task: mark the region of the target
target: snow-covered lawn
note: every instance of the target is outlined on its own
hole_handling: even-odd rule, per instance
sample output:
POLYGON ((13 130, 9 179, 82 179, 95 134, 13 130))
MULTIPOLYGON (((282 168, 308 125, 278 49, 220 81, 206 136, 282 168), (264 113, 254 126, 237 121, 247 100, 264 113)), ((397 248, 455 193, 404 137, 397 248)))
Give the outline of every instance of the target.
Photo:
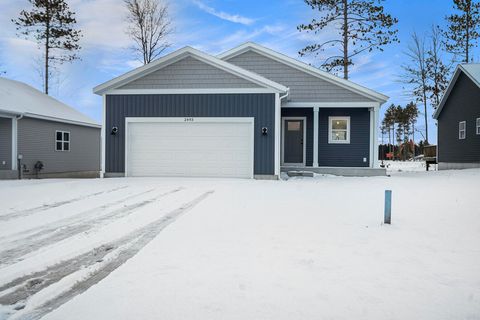
POLYGON ((31 319, 222 319, 480 319, 480 170, 430 172, 397 172, 390 177, 352 178, 322 176, 275 181, 204 179, 133 179, 0 181, 0 318, 31 319), (392 225, 382 225, 384 189, 393 189, 392 225))

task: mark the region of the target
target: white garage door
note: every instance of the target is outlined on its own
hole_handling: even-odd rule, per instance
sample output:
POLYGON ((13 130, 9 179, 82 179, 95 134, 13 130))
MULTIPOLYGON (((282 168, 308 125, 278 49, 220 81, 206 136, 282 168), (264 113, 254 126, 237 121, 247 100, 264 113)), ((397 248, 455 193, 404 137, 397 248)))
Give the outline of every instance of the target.
POLYGON ((203 177, 234 177, 253 178, 253 118, 127 118, 126 163, 127 176, 180 176, 203 177))

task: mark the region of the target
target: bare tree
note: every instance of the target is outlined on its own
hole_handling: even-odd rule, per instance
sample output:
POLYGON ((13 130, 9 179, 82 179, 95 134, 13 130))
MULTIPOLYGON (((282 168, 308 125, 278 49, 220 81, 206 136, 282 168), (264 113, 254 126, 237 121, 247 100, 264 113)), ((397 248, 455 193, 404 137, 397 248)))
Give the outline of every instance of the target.
POLYGON ((157 0, 124 0, 128 11, 128 17, 129 27, 127 31, 129 35, 135 43, 133 50, 141 57, 140 59, 146 65, 161 55, 163 51, 167 49, 171 45, 167 39, 168 35, 172 33, 171 22, 168 12, 168 5, 157 0))
POLYGON ((411 36, 411 41, 406 52, 406 55, 409 59, 409 63, 402 66, 404 73, 402 76, 402 82, 412 87, 412 93, 416 100, 422 103, 424 107, 425 133, 425 141, 428 145, 428 98, 429 90, 427 60, 427 52, 424 39, 419 37, 414 31, 411 36))

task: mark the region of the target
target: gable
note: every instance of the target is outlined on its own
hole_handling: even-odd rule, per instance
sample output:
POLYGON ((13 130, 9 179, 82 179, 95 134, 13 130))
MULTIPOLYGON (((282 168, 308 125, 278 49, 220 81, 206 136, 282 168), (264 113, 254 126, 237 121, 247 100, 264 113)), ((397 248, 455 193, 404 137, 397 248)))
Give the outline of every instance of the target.
POLYGON ((464 72, 460 72, 448 95, 445 99, 442 112, 438 115, 437 119, 440 121, 453 121, 457 127, 459 121, 464 118, 466 119, 475 118, 480 115, 480 106, 477 101, 480 101, 480 89, 464 72))
POLYGON ((290 89, 289 101, 294 102, 368 102, 375 101, 346 88, 303 71, 251 50, 248 50, 240 54, 227 59, 228 62, 258 74, 266 78, 284 85, 290 89))
POLYGON ((254 83, 199 60, 191 56, 188 56, 163 68, 152 72, 122 86, 118 89, 195 89, 218 88, 260 88, 260 86, 254 83))

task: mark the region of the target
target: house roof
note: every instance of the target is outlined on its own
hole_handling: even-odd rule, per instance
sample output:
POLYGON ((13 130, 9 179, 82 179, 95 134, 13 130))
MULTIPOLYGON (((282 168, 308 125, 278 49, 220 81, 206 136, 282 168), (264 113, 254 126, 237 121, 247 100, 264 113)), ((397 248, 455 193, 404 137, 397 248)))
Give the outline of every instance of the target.
POLYGON ((128 83, 167 66, 176 62, 189 56, 220 69, 257 84, 263 87, 271 89, 276 92, 287 92, 288 88, 280 84, 263 77, 255 73, 246 70, 190 47, 184 47, 161 58, 155 61, 126 73, 118 77, 97 86, 93 90, 94 93, 100 95, 104 94, 111 90, 114 90, 128 83))
POLYGON ((466 75, 480 88, 480 64, 461 64, 458 65, 450 82, 446 90, 436 111, 433 116, 437 120, 442 111, 445 104, 450 94, 454 87, 459 76, 462 72, 466 75))
POLYGON ((100 125, 90 118, 71 107, 49 96, 26 84, 21 82, 0 77, 0 112, 15 115, 22 115, 30 117, 61 122, 65 122, 87 126, 100 127, 100 125))
POLYGON ((345 79, 341 78, 297 60, 275 51, 250 41, 239 46, 217 56, 219 58, 223 60, 227 60, 250 50, 273 59, 275 60, 324 80, 342 87, 384 104, 389 98, 389 97, 345 79))

